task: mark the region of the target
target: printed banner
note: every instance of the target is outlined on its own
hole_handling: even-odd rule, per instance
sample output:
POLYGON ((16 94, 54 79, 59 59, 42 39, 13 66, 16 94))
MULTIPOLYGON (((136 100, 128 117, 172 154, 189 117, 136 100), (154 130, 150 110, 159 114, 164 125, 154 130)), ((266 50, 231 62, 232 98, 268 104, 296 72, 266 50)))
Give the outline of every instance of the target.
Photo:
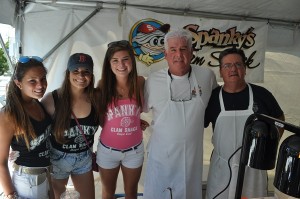
POLYGON ((167 63, 164 59, 164 35, 170 30, 175 30, 181 28, 189 30, 193 36, 193 48, 194 52, 192 61, 191 63, 201 67, 210 67, 216 74, 218 81, 222 81, 219 74, 219 65, 218 61, 219 53, 223 50, 230 47, 240 48, 244 50, 247 58, 247 74, 246 79, 248 82, 259 83, 263 82, 264 74, 264 63, 268 29, 268 25, 264 22, 242 21, 226 20, 206 19, 194 17, 166 15, 132 8, 127 8, 124 14, 123 23, 123 38, 128 39, 133 46, 138 64, 138 70, 140 75, 148 76, 152 72, 167 67, 167 63))

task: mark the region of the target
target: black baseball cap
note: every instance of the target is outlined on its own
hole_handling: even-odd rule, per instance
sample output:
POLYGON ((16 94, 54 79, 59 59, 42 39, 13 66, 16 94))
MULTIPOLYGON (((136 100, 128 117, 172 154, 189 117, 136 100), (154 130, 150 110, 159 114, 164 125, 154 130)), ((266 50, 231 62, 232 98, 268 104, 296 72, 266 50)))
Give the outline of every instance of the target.
POLYGON ((71 55, 68 61, 68 65, 67 66, 69 71, 71 71, 71 72, 75 70, 79 67, 84 67, 91 73, 93 73, 93 66, 94 66, 92 58, 90 55, 83 53, 76 53, 72 55, 71 55))

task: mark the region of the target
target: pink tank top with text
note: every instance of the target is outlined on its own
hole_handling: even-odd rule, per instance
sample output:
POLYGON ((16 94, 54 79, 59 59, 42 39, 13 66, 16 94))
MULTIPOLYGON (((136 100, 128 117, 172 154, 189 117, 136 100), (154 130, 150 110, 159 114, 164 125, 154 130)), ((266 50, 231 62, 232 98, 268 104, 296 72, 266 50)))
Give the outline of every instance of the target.
POLYGON ((114 106, 113 102, 108 108, 105 119, 103 127, 100 135, 100 139, 103 144, 110 147, 118 149, 127 149, 134 146, 139 144, 142 140, 142 132, 140 124, 140 115, 141 111, 136 102, 133 98, 130 102, 130 99, 122 99, 117 101, 117 106, 114 106))

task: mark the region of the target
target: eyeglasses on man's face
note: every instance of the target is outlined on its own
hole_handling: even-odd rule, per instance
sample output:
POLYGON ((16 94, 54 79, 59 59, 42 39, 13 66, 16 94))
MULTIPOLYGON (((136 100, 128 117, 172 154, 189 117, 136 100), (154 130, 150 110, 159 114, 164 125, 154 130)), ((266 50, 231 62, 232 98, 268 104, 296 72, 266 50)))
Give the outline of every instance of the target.
POLYGON ((244 67, 244 64, 241 62, 238 62, 234 63, 226 63, 220 66, 224 69, 230 69, 234 66, 238 69, 240 69, 244 67))
POLYGON ((130 45, 129 41, 125 40, 121 40, 119 41, 115 41, 108 44, 108 48, 119 46, 126 47, 130 46, 130 45))

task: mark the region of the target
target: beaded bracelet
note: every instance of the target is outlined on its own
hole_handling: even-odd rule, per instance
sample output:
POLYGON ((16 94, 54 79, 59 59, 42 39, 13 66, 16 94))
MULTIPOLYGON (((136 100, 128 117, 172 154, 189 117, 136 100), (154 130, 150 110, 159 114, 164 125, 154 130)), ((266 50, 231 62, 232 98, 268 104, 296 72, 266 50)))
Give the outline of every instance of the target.
POLYGON ((18 195, 16 191, 13 192, 9 194, 4 196, 4 199, 18 199, 18 195))

